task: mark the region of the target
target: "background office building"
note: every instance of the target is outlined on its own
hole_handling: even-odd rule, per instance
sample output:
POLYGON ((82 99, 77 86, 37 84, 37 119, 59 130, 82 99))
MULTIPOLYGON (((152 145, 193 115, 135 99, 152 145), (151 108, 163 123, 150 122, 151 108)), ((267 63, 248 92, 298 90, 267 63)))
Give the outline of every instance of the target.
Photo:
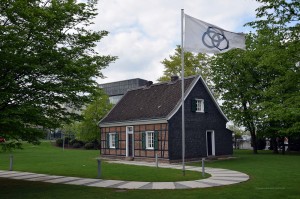
POLYGON ((114 82, 102 84, 101 83, 100 87, 103 88, 106 93, 109 97, 110 103, 115 104, 118 102, 127 91, 127 90, 137 88, 146 85, 148 81, 143 79, 137 78, 133 79, 132 79, 114 82))

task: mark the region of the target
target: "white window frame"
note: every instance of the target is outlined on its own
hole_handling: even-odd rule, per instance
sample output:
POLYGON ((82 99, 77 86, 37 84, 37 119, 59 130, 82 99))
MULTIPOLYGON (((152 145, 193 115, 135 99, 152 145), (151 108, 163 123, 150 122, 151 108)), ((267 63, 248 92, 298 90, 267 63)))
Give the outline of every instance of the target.
POLYGON ((135 148, 134 147, 134 142, 135 144, 134 139, 134 127, 132 126, 127 126, 126 129, 126 157, 129 157, 129 142, 128 144, 129 138, 129 134, 132 134, 132 157, 134 157, 135 148))
POLYGON ((146 149, 154 149, 154 131, 146 131, 146 135, 145 135, 146 137, 146 141, 145 139, 146 143, 146 149))
POLYGON ((112 133, 109 133, 109 148, 114 148, 115 150, 116 146, 115 147, 116 139, 116 132, 112 133))
POLYGON ((195 99, 196 101, 196 112, 200 112, 203 113, 204 111, 204 99, 195 99))

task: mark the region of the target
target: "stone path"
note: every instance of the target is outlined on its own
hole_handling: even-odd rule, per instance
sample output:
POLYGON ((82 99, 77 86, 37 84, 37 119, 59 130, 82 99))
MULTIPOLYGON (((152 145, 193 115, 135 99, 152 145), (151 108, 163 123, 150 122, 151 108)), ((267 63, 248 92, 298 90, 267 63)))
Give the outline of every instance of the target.
MULTIPOLYGON (((225 169, 209 168, 205 167, 205 172, 210 174, 212 177, 204 179, 189 181, 165 182, 145 182, 133 181, 111 180, 95 179, 75 177, 58 176, 54 175, 39 174, 28 172, 8 171, 0 170, 0 177, 20 180, 35 181, 45 182, 50 183, 55 183, 77 185, 96 187, 110 188, 127 189, 180 189, 203 188, 228 185, 239 183, 249 180, 249 176, 243 173, 231 170, 225 169)), ((155 163, 142 162, 130 161, 109 161, 113 163, 124 164, 128 164, 142 166, 149 166, 153 167, 156 166, 155 163)), ((159 167, 163 168, 182 169, 181 165, 175 164, 159 164, 159 167)), ((185 166, 186 170, 201 172, 201 167, 189 166, 185 166)))

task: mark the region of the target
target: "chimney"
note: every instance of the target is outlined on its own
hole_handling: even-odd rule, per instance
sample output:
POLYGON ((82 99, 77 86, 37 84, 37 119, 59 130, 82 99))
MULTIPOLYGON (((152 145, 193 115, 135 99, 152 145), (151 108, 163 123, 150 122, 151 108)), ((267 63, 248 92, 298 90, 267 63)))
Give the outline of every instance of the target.
POLYGON ((151 81, 147 81, 146 86, 149 87, 154 83, 151 81))
POLYGON ((174 82, 178 80, 180 78, 177 76, 171 76, 171 82, 174 82))

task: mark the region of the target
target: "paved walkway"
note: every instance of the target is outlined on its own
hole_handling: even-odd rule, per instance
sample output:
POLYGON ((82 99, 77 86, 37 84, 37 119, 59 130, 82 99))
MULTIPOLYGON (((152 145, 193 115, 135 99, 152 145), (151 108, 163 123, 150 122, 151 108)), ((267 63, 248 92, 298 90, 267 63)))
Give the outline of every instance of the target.
MULTIPOLYGON (((210 174, 212 177, 204 179, 189 181, 165 182, 143 182, 133 181, 111 180, 96 179, 73 177, 59 176, 53 175, 39 174, 28 172, 8 171, 0 170, 0 177, 20 180, 35 181, 76 185, 95 187, 115 188, 122 189, 180 189, 203 188, 228 185, 239 183, 249 180, 249 176, 243 173, 231 170, 225 169, 209 168, 205 167, 205 172, 210 174)), ((111 161, 112 163, 129 164, 143 166, 149 166, 153 167, 156 166, 155 163, 142 162, 130 161, 111 161)), ((161 168, 165 168, 182 169, 182 166, 177 164, 162 164, 162 163, 158 165, 161 168)), ((186 166, 186 170, 201 172, 202 167, 186 166)))

